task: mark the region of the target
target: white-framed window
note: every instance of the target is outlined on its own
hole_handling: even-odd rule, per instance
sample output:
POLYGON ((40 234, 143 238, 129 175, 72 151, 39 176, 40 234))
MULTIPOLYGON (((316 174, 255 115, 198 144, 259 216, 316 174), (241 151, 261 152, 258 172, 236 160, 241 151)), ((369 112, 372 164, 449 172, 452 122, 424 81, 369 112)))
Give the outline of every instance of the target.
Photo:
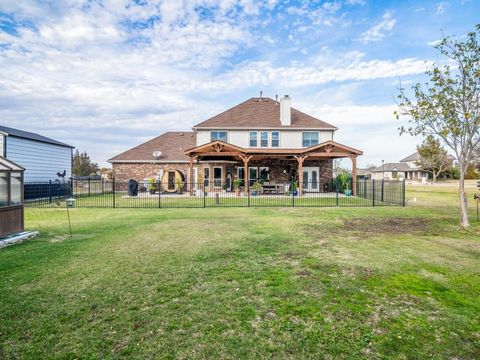
POLYGON ((211 131, 211 141, 219 140, 222 141, 227 142, 227 132, 225 131, 211 131))
POLYGON ((260 137, 260 146, 263 147, 268 147, 268 131, 262 131, 260 137))
POLYGON ((222 168, 220 165, 219 167, 215 166, 214 168, 213 166, 213 176, 214 186, 217 187, 221 187, 222 185, 222 168))
POLYGON ((238 167, 237 170, 237 179, 241 180, 240 181, 240 186, 244 186, 244 176, 245 172, 244 167, 238 167))
POLYGON ((318 132, 314 131, 306 131, 302 133, 302 143, 303 147, 309 147, 315 145, 317 145, 319 142, 319 136, 318 132))
POLYGON ((204 186, 209 186, 210 173, 210 169, 207 167, 205 167, 204 170, 204 186))
POLYGON ((271 134, 271 147, 279 147, 280 145, 280 133, 277 131, 272 131, 271 134))
POLYGON ((249 183, 252 184, 256 182, 258 178, 258 168, 256 167, 250 167, 248 168, 249 172, 249 183))
POLYGON ((249 146, 252 147, 257 147, 258 145, 258 132, 256 131, 250 131, 249 134, 249 146))

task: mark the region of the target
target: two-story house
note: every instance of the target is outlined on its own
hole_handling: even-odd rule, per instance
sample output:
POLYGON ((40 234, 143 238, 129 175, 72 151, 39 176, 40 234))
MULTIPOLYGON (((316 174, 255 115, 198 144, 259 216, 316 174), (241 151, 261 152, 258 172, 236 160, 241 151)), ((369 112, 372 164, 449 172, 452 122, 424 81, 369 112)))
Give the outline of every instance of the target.
POLYGON ((356 159, 362 151, 334 142, 333 137, 337 128, 291 107, 291 98, 286 95, 279 101, 263 97, 250 99, 192 127, 194 132, 168 132, 116 156, 109 160, 113 167, 113 174, 116 179, 125 180, 131 179, 144 180, 153 177, 163 183, 166 191, 175 191, 175 184, 181 181, 189 194, 194 195, 199 187, 205 186, 211 190, 220 189, 232 192, 234 179, 238 179, 243 190, 247 191, 252 184, 258 181, 277 192, 282 192, 291 181, 297 181, 299 193, 310 192, 331 191, 333 172, 333 159, 349 157, 352 161, 352 170, 356 172, 356 159))

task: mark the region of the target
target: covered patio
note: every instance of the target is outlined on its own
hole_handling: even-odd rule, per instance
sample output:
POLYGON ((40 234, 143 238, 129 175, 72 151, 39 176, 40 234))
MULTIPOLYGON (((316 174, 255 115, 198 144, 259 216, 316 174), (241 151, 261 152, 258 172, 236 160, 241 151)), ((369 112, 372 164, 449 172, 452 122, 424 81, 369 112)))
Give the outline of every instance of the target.
MULTIPOLYGON (((185 154, 189 157, 189 178, 194 180, 194 165, 200 163, 229 162, 237 168, 232 178, 237 178, 242 181, 245 193, 249 193, 252 180, 249 169, 254 166, 258 169, 267 164, 281 164, 281 167, 290 169, 289 173, 277 165, 275 178, 269 179, 268 186, 273 187, 280 183, 294 180, 298 182, 298 194, 301 195, 313 189, 307 187, 310 182, 303 177, 310 177, 312 168, 319 169, 316 180, 327 177, 333 181, 332 166, 333 159, 342 158, 349 158, 352 162, 352 193, 356 196, 356 161, 358 156, 363 155, 362 151, 331 141, 327 141, 317 145, 301 149, 243 148, 218 140, 186 150, 185 154), (283 174, 278 172, 283 170, 283 174)), ((190 195, 194 194, 194 188, 190 185, 190 195)), ((319 186, 315 191, 324 191, 319 186)))

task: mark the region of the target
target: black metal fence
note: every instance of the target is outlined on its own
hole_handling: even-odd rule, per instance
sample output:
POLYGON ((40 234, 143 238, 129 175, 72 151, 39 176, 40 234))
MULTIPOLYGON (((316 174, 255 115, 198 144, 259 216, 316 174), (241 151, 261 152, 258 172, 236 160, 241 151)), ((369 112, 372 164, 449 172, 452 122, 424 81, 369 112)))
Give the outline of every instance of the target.
POLYGON ((125 181, 107 180, 92 180, 88 179, 63 182, 25 183, 25 200, 26 206, 38 207, 65 206, 67 199, 77 207, 132 208, 191 208, 214 207, 325 207, 405 206, 405 182, 389 180, 358 180, 354 192, 351 184, 340 188, 331 182, 304 182, 301 190, 297 182, 252 182, 246 192, 243 185, 230 182, 210 181, 199 183, 163 183, 156 181, 138 182, 136 189, 129 189, 129 183, 125 181))

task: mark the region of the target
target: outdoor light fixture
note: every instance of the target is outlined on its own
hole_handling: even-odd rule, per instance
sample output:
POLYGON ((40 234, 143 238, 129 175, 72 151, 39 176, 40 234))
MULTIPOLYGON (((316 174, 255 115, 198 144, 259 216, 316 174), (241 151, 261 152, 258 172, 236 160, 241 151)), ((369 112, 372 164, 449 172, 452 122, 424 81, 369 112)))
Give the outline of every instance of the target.
POLYGON ((155 150, 152 155, 153 155, 153 156, 155 160, 159 160, 160 156, 161 158, 162 152, 158 150, 155 150))

